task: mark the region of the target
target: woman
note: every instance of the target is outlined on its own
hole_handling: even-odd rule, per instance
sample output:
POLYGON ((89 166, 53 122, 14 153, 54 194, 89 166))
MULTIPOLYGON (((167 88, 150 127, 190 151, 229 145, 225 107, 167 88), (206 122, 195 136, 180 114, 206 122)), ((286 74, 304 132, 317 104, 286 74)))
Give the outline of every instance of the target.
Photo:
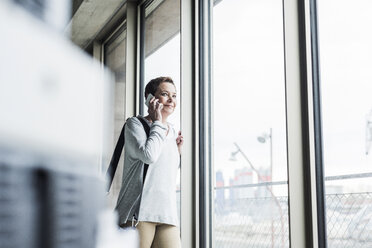
POLYGON ((151 93, 154 97, 149 101, 148 115, 144 117, 140 116, 129 118, 126 123, 125 132, 124 160, 123 181, 116 208, 119 213, 119 221, 121 226, 130 226, 134 224, 138 228, 140 239, 140 248, 175 248, 180 247, 180 237, 176 201, 176 177, 180 162, 180 157, 183 138, 180 131, 177 135, 174 129, 167 121, 168 117, 173 113, 177 105, 177 95, 175 85, 170 77, 159 77, 150 81, 145 88, 145 99, 151 93), (141 118, 151 128, 147 138, 144 127, 141 123, 141 118), (143 184, 143 164, 148 164, 148 170, 143 184))

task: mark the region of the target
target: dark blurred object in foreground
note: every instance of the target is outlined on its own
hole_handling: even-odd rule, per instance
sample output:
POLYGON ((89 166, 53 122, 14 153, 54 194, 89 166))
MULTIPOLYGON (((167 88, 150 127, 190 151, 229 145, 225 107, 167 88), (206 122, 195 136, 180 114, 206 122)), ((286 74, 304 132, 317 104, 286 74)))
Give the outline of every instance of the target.
POLYGON ((84 171, 85 166, 81 167, 68 165, 62 166, 37 164, 28 164, 16 154, 12 155, 8 153, 4 156, 0 155, 0 248, 13 248, 60 248, 64 247, 75 248, 90 248, 95 247, 96 239, 97 217, 103 206, 103 193, 103 184, 101 180, 88 171, 84 171))

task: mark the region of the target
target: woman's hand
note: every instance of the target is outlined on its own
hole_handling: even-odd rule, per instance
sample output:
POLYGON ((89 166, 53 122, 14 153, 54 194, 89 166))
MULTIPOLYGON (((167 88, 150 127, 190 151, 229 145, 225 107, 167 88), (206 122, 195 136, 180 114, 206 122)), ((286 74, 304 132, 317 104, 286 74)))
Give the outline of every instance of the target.
POLYGON ((159 103, 159 99, 157 99, 154 97, 150 100, 148 110, 149 115, 153 122, 158 121, 162 122, 162 116, 161 111, 163 108, 163 104, 159 103))
POLYGON ((178 138, 177 136, 176 141, 178 148, 179 153, 181 156, 181 152, 183 143, 183 136, 181 135, 181 131, 178 132, 178 138))

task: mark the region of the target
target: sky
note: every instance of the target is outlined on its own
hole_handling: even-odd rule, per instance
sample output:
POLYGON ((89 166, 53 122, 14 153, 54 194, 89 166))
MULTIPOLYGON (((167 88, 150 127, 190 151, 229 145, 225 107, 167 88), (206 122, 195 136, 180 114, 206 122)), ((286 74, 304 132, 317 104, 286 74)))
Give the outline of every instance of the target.
MULTIPOLYGON (((224 0, 214 7, 213 18, 213 104, 214 130, 213 135, 214 169, 223 171, 226 185, 228 178, 233 177, 236 169, 247 167, 247 163, 240 154, 235 162, 229 160, 231 152, 235 151, 234 141, 239 145, 255 167, 265 169, 270 168, 270 149, 269 142, 262 144, 256 138, 272 129, 272 140, 273 144, 272 159, 273 181, 287 180, 284 59, 282 1, 274 0, 224 0)), ((353 2, 342 0, 318 1, 318 13, 323 129, 324 169, 327 176, 372 172, 372 155, 366 155, 366 116, 372 109, 372 99, 370 95, 372 91, 372 32, 369 27, 372 22, 372 2, 365 0, 353 2)), ((173 77, 179 90, 180 72, 180 35, 178 35, 146 59, 146 82, 155 76, 166 75, 173 77), (166 64, 163 57, 167 57, 166 64)), ((346 192, 361 189, 370 190, 368 180, 345 180, 332 183, 344 184, 346 192)), ((179 129, 179 111, 172 120, 179 129)))

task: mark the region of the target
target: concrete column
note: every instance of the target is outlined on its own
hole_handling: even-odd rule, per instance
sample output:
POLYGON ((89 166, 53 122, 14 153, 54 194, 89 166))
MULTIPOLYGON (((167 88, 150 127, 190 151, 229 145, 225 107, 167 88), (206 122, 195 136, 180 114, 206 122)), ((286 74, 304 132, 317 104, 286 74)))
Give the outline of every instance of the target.
POLYGON ((138 55, 137 50, 138 52, 139 43, 137 33, 137 1, 127 1, 127 19, 126 17, 127 24, 126 57, 126 90, 125 97, 126 101, 125 108, 125 112, 126 118, 131 117, 138 114, 138 105, 136 101, 138 80, 137 61, 138 55))

